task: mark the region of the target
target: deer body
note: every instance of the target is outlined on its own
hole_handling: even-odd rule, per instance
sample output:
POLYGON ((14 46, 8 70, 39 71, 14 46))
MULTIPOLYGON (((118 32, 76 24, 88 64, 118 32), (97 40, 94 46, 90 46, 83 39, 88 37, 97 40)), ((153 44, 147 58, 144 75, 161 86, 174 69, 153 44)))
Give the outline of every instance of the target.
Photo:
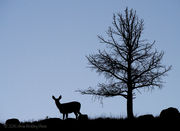
POLYGON ((80 116, 81 113, 80 112, 81 104, 79 102, 73 101, 74 102, 64 103, 62 104, 59 102, 62 97, 60 95, 59 98, 55 98, 53 95, 52 97, 55 101, 55 103, 61 114, 62 112, 63 116, 63 121, 66 115, 66 120, 68 118, 68 114, 70 113, 74 113, 76 117, 77 120, 78 117, 78 113, 80 116))

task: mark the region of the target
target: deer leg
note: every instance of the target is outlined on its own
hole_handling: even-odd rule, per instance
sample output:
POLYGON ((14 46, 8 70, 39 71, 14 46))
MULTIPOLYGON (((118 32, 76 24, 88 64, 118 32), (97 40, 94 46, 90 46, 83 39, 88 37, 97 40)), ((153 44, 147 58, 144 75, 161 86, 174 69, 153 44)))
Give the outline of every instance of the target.
POLYGON ((78 113, 80 115, 82 115, 79 110, 78 113))
POLYGON ((78 114, 79 113, 75 112, 74 113, 76 117, 77 120, 78 118, 78 114))
POLYGON ((65 114, 63 112, 63 119, 64 121, 65 114))
POLYGON ((68 113, 66 113, 66 120, 68 117, 68 113))

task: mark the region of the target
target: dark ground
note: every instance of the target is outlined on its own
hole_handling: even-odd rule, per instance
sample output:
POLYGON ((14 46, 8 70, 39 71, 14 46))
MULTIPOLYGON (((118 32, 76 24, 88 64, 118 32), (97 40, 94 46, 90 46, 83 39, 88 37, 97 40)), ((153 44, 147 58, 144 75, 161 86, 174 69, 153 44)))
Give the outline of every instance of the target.
POLYGON ((51 118, 38 121, 30 122, 22 122, 17 125, 5 125, 7 124, 1 125, 2 128, 7 129, 11 128, 15 129, 16 128, 25 129, 30 128, 28 129, 33 129, 37 130, 42 129, 52 129, 52 128, 56 129, 60 129, 60 130, 64 129, 83 130, 112 130, 110 131, 117 130, 123 130, 136 129, 145 130, 164 129, 168 129, 168 128, 172 130, 174 129, 179 130, 180 128, 180 120, 162 120, 157 117, 158 118, 150 119, 143 119, 135 118, 134 120, 122 119, 101 118, 100 118, 88 120, 78 120, 72 119, 62 120, 58 118, 51 118))

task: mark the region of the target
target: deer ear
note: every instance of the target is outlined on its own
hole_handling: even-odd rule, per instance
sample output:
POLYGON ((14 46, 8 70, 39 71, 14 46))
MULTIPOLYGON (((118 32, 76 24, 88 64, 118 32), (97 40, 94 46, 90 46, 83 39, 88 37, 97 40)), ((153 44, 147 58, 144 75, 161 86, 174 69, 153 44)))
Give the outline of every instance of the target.
POLYGON ((55 101, 55 97, 53 96, 52 97, 55 101))
POLYGON ((60 95, 59 98, 59 100, 63 97, 60 95))

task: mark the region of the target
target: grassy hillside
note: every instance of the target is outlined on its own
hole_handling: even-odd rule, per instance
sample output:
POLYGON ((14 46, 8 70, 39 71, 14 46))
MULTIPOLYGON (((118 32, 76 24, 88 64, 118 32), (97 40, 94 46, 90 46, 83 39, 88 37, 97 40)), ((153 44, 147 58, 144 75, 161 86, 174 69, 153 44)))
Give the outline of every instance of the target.
POLYGON ((62 120, 58 118, 51 118, 37 121, 29 122, 21 122, 18 124, 8 124, 10 125, 4 124, 0 124, 1 128, 21 128, 42 129, 49 128, 68 129, 129 129, 133 127, 134 128, 143 128, 141 127, 146 126, 149 128, 160 127, 164 127, 170 125, 171 125, 172 128, 175 127, 180 124, 180 121, 176 119, 172 120, 163 120, 159 118, 161 117, 156 117, 152 119, 150 118, 134 118, 133 120, 129 120, 125 118, 120 119, 122 118, 117 119, 113 118, 100 118, 84 120, 77 120, 70 118, 66 120, 62 120), (177 121, 179 124, 176 125, 177 121))
POLYGON ((63 120, 59 118, 48 118, 41 120, 29 122, 21 122, 17 119, 8 119, 5 124, 0 124, 0 128, 20 128, 24 129, 28 128, 33 129, 44 129, 48 128, 69 129, 78 129, 87 130, 92 129, 92 130, 96 129, 97 130, 108 129, 112 130, 113 129, 133 129, 131 128, 138 129, 151 129, 153 130, 158 127, 162 130, 164 127, 164 129, 169 128, 174 129, 172 128, 180 129, 180 115, 179 111, 175 108, 170 107, 166 109, 162 110, 159 116, 155 117, 152 114, 148 114, 136 117, 134 119, 120 118, 103 117, 95 118, 82 117, 83 115, 79 116, 79 119, 77 120, 73 118, 69 118, 65 120, 63 120))

